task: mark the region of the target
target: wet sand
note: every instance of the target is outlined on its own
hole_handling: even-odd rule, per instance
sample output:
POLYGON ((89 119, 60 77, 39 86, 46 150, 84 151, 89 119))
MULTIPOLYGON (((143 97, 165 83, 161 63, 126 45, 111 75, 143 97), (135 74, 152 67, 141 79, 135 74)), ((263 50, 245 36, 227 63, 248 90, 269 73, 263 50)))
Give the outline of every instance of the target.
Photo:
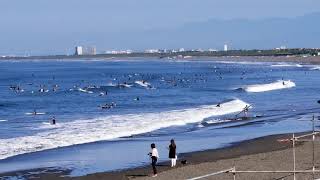
MULTIPOLYGON (((159 179, 163 180, 174 179, 186 179, 195 177, 234 167, 238 170, 277 170, 292 170, 292 143, 277 142, 278 139, 291 138, 292 134, 288 134, 286 135, 276 135, 264 137, 235 144, 231 147, 214 150, 210 150, 199 152, 188 153, 183 155, 180 159, 186 159, 189 163, 186 165, 182 165, 179 161, 177 167, 173 168, 169 167, 169 161, 158 166, 159 173, 157 178, 150 177, 152 171, 151 167, 143 167, 134 169, 115 172, 99 173, 77 178, 75 179, 124 179, 159 179)), ((310 142, 305 143, 298 143, 296 148, 297 162, 297 169, 302 170, 312 168, 312 147, 310 142)), ((242 174, 236 175, 236 180, 241 179, 245 180, 250 179, 293 179, 292 174, 288 173, 284 174, 270 174, 265 173, 261 174, 242 174)), ((233 179, 233 174, 224 174, 204 179, 233 179)), ((312 176, 303 174, 297 174, 298 179, 311 179, 312 176)), ((316 154, 320 152, 320 144, 316 144, 316 154)))
MULTIPOLYGON (((67 171, 50 171, 25 177, 29 179, 33 178, 50 180, 55 179, 68 179, 87 180, 110 179, 114 180, 141 179, 159 179, 163 180, 174 179, 186 179, 195 177, 234 167, 238 170, 293 170, 292 144, 289 142, 279 142, 276 140, 280 139, 291 138, 293 134, 285 134, 283 135, 274 135, 236 143, 229 147, 219 149, 188 153, 180 155, 180 158, 177 163, 177 167, 173 168, 169 167, 169 162, 160 163, 157 168, 159 172, 157 178, 151 178, 152 172, 151 166, 147 166, 124 170, 111 172, 97 173, 75 178, 66 177, 67 171), (187 160, 187 165, 183 165, 179 162, 182 160, 187 160)), ((297 170, 310 170, 312 166, 312 142, 296 143, 296 154, 297 170)), ((259 174, 249 174, 236 174, 236 180, 261 179, 261 180, 268 179, 293 179, 292 173, 274 174, 261 173, 259 174)), ((315 142, 315 158, 316 166, 318 167, 320 163, 319 157, 320 149, 320 142, 315 142)), ((215 179, 219 180, 226 179, 233 179, 233 175, 229 173, 210 177, 204 179, 215 179)), ((312 174, 297 174, 297 179, 312 179, 312 174)), ((0 176, 9 176, 23 174, 31 171, 22 171, 20 172, 15 172, 0 175, 0 176)), ((319 173, 314 175, 319 179, 320 175, 319 173)), ((38 172, 41 170, 33 170, 33 172, 38 172)))

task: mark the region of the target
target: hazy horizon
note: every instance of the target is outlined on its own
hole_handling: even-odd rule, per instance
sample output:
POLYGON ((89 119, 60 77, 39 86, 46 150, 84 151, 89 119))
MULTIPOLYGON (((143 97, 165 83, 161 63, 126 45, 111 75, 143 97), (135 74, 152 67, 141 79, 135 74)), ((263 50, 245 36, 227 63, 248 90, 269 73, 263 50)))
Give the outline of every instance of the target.
POLYGON ((320 31, 317 24, 311 22, 306 26, 302 25, 312 17, 320 17, 320 1, 310 0, 301 1, 295 0, 265 0, 261 1, 249 0, 230 0, 224 1, 212 0, 190 1, 192 0, 176 1, 164 0, 160 1, 140 0, 112 0, 108 1, 94 0, 71 0, 67 1, 59 0, 54 1, 42 0, 19 1, 15 0, 1 0, 0 20, 1 24, 0 33, 0 55, 16 54, 20 55, 25 54, 36 55, 73 53, 75 45, 90 46, 96 46, 98 52, 123 49, 142 50, 148 48, 211 48, 222 49, 223 43, 228 42, 235 48, 273 48, 284 44, 290 47, 309 47, 320 46, 319 39, 310 37, 310 28, 316 37, 320 31), (265 24, 273 25, 276 21, 281 21, 278 25, 283 25, 280 30, 270 28, 267 32, 263 30, 265 24), (271 41, 265 43, 264 35, 271 41), (305 20, 301 20, 303 16, 308 16, 305 20), (291 40, 294 36, 299 40, 291 40), (288 36, 282 32, 288 32, 288 36), (276 34, 274 37, 268 34, 276 34))

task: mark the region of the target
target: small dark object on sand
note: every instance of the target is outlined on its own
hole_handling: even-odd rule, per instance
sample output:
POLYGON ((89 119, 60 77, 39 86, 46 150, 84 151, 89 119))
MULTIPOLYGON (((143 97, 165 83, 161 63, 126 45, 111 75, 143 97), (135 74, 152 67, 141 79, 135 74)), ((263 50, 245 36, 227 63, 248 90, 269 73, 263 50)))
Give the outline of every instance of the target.
POLYGON ((181 160, 181 164, 186 165, 187 164, 187 160, 181 160))

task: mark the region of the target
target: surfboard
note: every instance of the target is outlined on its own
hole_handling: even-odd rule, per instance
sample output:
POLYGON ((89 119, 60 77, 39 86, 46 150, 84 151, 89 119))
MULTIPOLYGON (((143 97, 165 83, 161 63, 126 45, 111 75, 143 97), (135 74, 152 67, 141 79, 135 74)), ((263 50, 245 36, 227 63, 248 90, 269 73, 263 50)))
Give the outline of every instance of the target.
POLYGON ((235 117, 236 117, 245 111, 245 109, 248 108, 248 109, 252 106, 250 105, 247 107, 245 107, 242 111, 235 115, 235 117))
POLYGON ((43 112, 36 112, 36 114, 33 113, 35 112, 28 112, 24 114, 29 115, 45 115, 47 113, 43 112))

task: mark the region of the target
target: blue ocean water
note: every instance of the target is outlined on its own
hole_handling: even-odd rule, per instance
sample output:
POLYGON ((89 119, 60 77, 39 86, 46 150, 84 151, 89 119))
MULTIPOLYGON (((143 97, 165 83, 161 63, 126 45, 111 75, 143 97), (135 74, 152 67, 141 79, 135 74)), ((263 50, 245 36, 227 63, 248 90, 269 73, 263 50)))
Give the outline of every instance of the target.
POLYGON ((72 175, 81 175, 89 173, 132 167, 144 164, 148 161, 147 153, 151 142, 157 143, 163 161, 167 156, 166 147, 171 137, 176 139, 179 153, 221 147, 231 143, 266 135, 311 130, 311 116, 319 111, 320 106, 317 102, 320 88, 320 72, 316 66, 299 64, 267 62, 261 63, 202 60, 184 61, 176 61, 145 59, 141 60, 73 60, 63 61, 59 60, 47 61, 36 60, 30 61, 0 61, 0 160, 0 172, 42 167, 60 167, 73 169, 72 175), (234 118, 246 105, 250 105, 249 115, 251 118, 245 120, 234 118), (58 124, 52 126, 49 121, 54 116, 58 124), (259 93, 249 90, 250 85, 259 90, 259 93), (296 84, 287 88, 288 82, 296 84), (33 115, 34 110, 39 114, 33 115))

